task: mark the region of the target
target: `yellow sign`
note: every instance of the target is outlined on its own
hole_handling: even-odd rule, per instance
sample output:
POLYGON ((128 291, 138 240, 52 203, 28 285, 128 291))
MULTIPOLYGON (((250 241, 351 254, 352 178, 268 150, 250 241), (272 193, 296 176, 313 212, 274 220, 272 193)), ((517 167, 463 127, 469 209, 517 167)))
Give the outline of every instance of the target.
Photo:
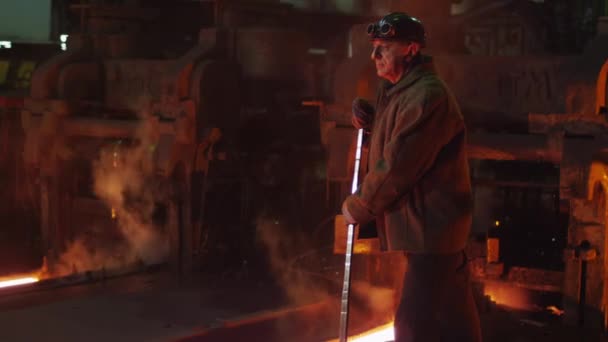
POLYGON ((20 64, 17 70, 16 82, 15 83, 15 88, 22 89, 29 88, 32 75, 37 63, 33 61, 24 61, 20 63, 20 64))
POLYGON ((9 69, 10 65, 10 62, 6 60, 0 60, 0 85, 2 85, 6 82, 9 69))

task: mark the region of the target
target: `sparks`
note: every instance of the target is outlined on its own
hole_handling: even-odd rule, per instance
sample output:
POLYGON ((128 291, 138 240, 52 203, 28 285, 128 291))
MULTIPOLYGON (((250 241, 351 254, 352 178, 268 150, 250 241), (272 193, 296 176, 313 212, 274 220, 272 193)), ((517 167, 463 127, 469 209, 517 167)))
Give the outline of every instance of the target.
POLYGON ((39 281, 40 280, 36 277, 26 277, 22 278, 18 278, 0 281, 0 288, 4 288, 9 287, 22 285, 34 283, 39 281))

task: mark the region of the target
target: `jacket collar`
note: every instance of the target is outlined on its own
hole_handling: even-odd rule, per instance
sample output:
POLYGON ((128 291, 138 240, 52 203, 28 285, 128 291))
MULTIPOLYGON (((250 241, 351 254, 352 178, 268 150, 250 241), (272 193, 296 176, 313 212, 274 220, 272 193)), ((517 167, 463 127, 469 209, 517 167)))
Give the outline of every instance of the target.
POLYGON ((388 81, 383 79, 382 86, 385 90, 385 96, 391 96, 401 90, 409 87, 423 76, 436 73, 436 70, 431 56, 421 55, 420 56, 417 61, 414 62, 409 71, 406 71, 405 75, 394 85, 388 81))

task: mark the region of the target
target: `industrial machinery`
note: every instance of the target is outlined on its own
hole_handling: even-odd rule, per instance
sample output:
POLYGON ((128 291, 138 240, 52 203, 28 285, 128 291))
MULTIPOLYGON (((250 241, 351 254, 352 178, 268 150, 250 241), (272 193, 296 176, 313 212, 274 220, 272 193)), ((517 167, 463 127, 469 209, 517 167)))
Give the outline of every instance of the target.
MULTIPOLYGON (((67 51, 52 58, 36 69, 22 114, 25 133, 24 157, 27 169, 39 171, 33 181, 38 187, 43 247, 51 273, 102 267, 115 267, 125 262, 154 263, 169 259, 175 270, 184 271, 200 266, 210 249, 225 255, 223 269, 243 267, 255 248, 255 226, 261 212, 277 222, 282 215, 293 221, 293 211, 306 206, 312 215, 298 218, 300 226, 313 226, 327 208, 323 199, 325 183, 319 171, 323 168, 324 153, 319 130, 319 108, 314 100, 320 92, 315 87, 323 81, 309 71, 325 63, 326 50, 314 51, 315 36, 295 28, 252 26, 242 21, 261 11, 257 6, 237 6, 223 9, 224 25, 217 25, 215 2, 206 6, 184 3, 186 10, 175 5, 157 8, 93 5, 73 7, 85 17, 81 31, 70 34, 67 51), (197 21, 184 24, 181 14, 197 21), (173 32, 165 32, 166 25, 175 25, 173 32), (89 262, 82 262, 83 254, 93 257, 89 262)), ((310 18, 294 15, 295 21, 305 26, 310 18)), ((276 17, 277 6, 262 9, 276 17)), ((348 18, 334 25, 350 26, 348 18)))
POLYGON ((32 174, 25 167, 21 153, 24 143, 24 134, 21 124, 21 112, 25 96, 27 96, 32 73, 36 66, 60 51, 59 45, 47 44, 28 44, 21 42, 11 42, 9 47, 0 47, 0 177, 3 190, 0 196, 0 215, 3 225, 0 241, 0 268, 4 274, 8 274, 37 267, 42 258, 36 246, 38 242, 38 218, 37 211, 32 205, 32 187, 26 187, 31 184, 28 178, 32 174))

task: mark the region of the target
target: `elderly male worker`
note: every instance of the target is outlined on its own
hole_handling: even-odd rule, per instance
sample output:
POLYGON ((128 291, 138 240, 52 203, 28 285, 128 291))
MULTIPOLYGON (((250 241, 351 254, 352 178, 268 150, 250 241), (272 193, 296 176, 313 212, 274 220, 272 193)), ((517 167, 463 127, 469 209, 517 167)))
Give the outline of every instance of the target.
POLYGON ((397 342, 481 341, 479 319, 472 292, 467 260, 464 251, 470 230, 472 215, 472 199, 468 163, 465 148, 465 126, 456 100, 445 84, 435 73, 431 58, 420 53, 426 42, 425 29, 420 21, 404 13, 391 13, 369 27, 368 31, 373 47, 371 58, 375 63, 378 76, 382 78, 374 114, 368 109, 373 107, 360 99, 354 100, 353 122, 356 127, 371 131, 369 150, 368 172, 356 193, 345 200, 341 210, 348 223, 366 224, 375 219, 382 248, 391 251, 403 251, 407 261, 400 304, 395 315, 395 336, 397 342))

